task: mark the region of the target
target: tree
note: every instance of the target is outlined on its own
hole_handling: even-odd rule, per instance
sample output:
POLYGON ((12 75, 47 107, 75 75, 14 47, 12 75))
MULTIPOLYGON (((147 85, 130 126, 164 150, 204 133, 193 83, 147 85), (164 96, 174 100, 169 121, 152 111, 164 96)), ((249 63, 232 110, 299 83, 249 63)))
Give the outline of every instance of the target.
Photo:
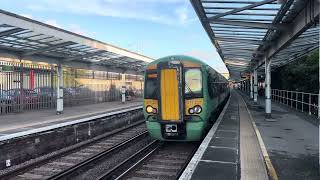
POLYGON ((289 90, 306 92, 313 93, 318 93, 319 75, 319 48, 318 50, 313 51, 306 56, 302 57, 295 61, 287 65, 277 69, 276 71, 272 73, 273 77, 272 88, 289 90))

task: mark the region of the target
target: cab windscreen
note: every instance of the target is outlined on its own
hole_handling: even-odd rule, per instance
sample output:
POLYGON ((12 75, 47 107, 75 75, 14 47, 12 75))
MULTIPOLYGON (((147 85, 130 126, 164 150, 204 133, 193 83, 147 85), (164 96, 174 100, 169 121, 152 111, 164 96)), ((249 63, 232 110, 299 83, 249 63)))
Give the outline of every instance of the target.
POLYGON ((188 98, 197 98, 202 97, 202 74, 200 69, 196 68, 191 68, 193 69, 186 69, 184 74, 185 78, 185 97, 188 98))
POLYGON ((153 73, 147 73, 145 78, 146 78, 145 84, 145 88, 144 97, 146 99, 157 99, 157 93, 158 89, 157 76, 156 72, 151 72, 153 73))

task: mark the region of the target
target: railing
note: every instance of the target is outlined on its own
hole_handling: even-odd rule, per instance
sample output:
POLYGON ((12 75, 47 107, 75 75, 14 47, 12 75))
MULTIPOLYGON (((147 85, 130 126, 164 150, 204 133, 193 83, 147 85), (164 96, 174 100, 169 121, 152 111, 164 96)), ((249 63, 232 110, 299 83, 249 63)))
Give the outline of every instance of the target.
POLYGON ((284 104, 301 111, 302 112, 308 112, 309 115, 314 115, 318 116, 318 108, 319 104, 318 100, 319 100, 318 94, 308 93, 295 91, 281 90, 277 89, 273 89, 271 90, 272 100, 283 104, 284 104))
MULTIPOLYGON (((24 62, 5 61, 0 59, 0 115, 44 109, 53 109, 56 107, 57 95, 57 74, 56 67, 52 65, 42 64, 35 64, 24 62)), ((63 80, 63 92, 64 106, 84 105, 114 101, 120 101, 121 97, 120 88, 125 84, 127 88, 127 93, 130 99, 141 98, 143 90, 143 77, 138 75, 126 75, 124 79, 121 74, 117 73, 87 70, 64 67, 63 80)))

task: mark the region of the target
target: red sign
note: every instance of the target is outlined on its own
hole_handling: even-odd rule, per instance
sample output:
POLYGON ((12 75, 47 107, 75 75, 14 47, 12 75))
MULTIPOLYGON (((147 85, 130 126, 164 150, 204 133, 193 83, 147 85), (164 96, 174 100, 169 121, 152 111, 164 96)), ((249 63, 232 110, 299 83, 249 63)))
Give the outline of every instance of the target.
POLYGON ((29 78, 30 77, 29 83, 30 89, 32 89, 33 91, 34 87, 35 78, 34 75, 34 70, 30 70, 29 78))

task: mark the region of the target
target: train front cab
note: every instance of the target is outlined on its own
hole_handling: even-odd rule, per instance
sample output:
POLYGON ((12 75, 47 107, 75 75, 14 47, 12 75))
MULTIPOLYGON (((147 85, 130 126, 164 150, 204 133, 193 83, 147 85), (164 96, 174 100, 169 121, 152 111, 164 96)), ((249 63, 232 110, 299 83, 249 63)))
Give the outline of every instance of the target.
POLYGON ((162 140, 187 141, 197 141, 201 139, 206 125, 205 116, 206 118, 206 102, 204 101, 203 84, 203 74, 200 64, 184 61, 182 62, 166 61, 148 67, 145 76, 144 110, 146 120, 146 124, 150 135, 154 138, 162 140))

